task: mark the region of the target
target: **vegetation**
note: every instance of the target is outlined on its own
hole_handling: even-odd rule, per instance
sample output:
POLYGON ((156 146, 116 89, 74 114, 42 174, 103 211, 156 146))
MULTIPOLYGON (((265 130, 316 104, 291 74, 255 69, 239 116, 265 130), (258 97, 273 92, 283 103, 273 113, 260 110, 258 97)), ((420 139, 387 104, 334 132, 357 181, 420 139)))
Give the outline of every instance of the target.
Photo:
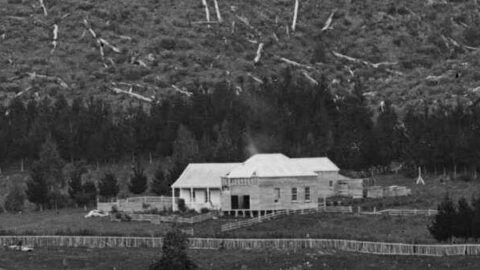
POLYGON ((4 207, 6 211, 14 213, 22 211, 24 207, 25 201, 25 195, 23 190, 20 185, 16 184, 15 183, 5 198, 4 207))
POLYGON ((480 199, 474 199, 471 206, 464 197, 459 199, 457 207, 447 195, 444 200, 438 205, 438 213, 432 221, 428 228, 432 236, 439 241, 446 241, 452 239, 453 237, 463 239, 466 241, 472 237, 476 241, 480 238, 480 234, 478 234, 478 222, 480 219, 480 199))
POLYGON ((192 270, 198 268, 196 264, 189 258, 187 254, 188 242, 187 236, 178 230, 175 230, 167 233, 164 239, 161 258, 154 263, 148 268, 151 270, 192 270))
POLYGON ((98 187, 100 196, 107 199, 114 198, 116 197, 119 192, 119 187, 117 179, 114 173, 106 173, 100 180, 98 187))
POLYGON ((144 175, 144 171, 140 166, 140 164, 136 163, 133 167, 133 174, 130 180, 129 187, 130 192, 134 194, 140 194, 146 191, 147 189, 147 178, 145 174, 144 175))

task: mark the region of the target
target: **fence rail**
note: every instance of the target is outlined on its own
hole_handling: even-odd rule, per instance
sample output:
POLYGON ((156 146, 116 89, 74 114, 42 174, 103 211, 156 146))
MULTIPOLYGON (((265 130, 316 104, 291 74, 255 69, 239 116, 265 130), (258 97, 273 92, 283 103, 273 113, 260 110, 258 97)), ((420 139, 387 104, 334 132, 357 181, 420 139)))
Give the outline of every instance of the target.
POLYGON ((244 220, 237 221, 224 224, 221 227, 221 232, 225 232, 233 230, 258 224, 271 219, 291 214, 306 214, 319 212, 340 213, 352 213, 353 211, 352 206, 323 206, 325 207, 288 210, 290 209, 279 210, 269 214, 261 215, 257 217, 252 218, 244 220))
POLYGON ((186 217, 174 216, 164 216, 152 214, 141 214, 135 213, 129 214, 133 221, 145 221, 150 222, 156 224, 160 224, 161 222, 182 223, 193 224, 205 221, 211 219, 215 216, 215 214, 211 212, 206 213, 198 215, 187 218, 186 217))
POLYGON ((438 214, 438 210, 430 209, 384 209, 384 210, 369 212, 359 212, 360 214, 371 215, 381 215, 402 216, 410 216, 421 215, 430 216, 438 214))
MULTIPOLYGON (((480 256, 480 244, 457 244, 453 245, 392 243, 349 240, 331 239, 232 239, 206 238, 189 238, 189 247, 192 249, 242 249, 253 250, 258 249, 262 250, 269 249, 286 250, 313 249, 342 251, 386 255, 404 255, 427 256, 480 256)), ((25 245, 29 245, 37 248, 44 247, 66 247, 113 248, 160 248, 163 244, 163 238, 157 237, 120 237, 98 236, 0 236, 0 246, 16 244, 20 241, 25 245)))

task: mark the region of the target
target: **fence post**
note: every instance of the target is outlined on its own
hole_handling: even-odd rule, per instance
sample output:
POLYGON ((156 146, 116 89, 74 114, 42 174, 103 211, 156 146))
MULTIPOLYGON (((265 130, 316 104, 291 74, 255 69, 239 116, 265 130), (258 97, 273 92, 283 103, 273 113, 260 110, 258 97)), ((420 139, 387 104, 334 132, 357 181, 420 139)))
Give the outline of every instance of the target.
POLYGON ((376 207, 373 208, 373 213, 376 214, 376 207))

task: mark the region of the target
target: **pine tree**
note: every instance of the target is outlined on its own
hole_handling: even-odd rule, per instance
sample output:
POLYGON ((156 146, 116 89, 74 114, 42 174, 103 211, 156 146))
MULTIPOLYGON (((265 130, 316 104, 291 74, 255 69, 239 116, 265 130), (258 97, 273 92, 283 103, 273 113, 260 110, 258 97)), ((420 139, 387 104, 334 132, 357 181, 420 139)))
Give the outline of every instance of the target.
POLYGON ((104 198, 108 198, 107 199, 116 197, 119 191, 119 187, 117 179, 114 173, 106 173, 99 183, 99 195, 104 198))
POLYGON ((474 199, 472 203, 473 207, 473 214, 471 227, 472 231, 472 237, 476 240, 480 239, 480 198, 476 198, 478 199, 474 199))
POLYGON ((158 167, 156 171, 153 179, 150 185, 150 191, 158 195, 170 195, 171 191, 169 184, 170 184, 168 180, 169 180, 168 176, 164 169, 162 167, 158 167))
POLYGON ((138 163, 134 165, 133 170, 133 174, 130 180, 129 187, 130 192, 134 193, 135 194, 140 194, 146 191, 147 187, 147 178, 143 170, 138 163))
POLYGON ((72 165, 71 171, 69 173, 69 177, 68 186, 69 184, 68 192, 71 198, 75 199, 76 195, 82 191, 82 175, 87 172, 85 165, 83 162, 77 162, 72 165))
POLYGON ((199 156, 199 149, 198 144, 193 134, 184 126, 180 125, 177 131, 177 137, 173 144, 173 155, 172 157, 175 162, 185 166, 190 162, 195 161, 199 156))
POLYGON ((193 270, 198 268, 196 264, 188 256, 186 250, 188 247, 188 239, 180 230, 176 230, 167 233, 164 239, 164 242, 162 248, 162 257, 154 263, 148 268, 151 270, 193 270))
POLYGON ((38 165, 39 164, 34 164, 31 170, 30 179, 27 183, 26 195, 29 201, 37 205, 40 210, 43 210, 45 206, 49 199, 49 192, 47 182, 42 170, 38 165))
POLYGON ((453 202, 447 194, 444 199, 438 207, 438 212, 428 229, 432 236, 438 241, 445 241, 449 239, 453 236, 453 228, 455 220, 456 215, 457 215, 455 207, 453 202))
POLYGON ((453 236, 460 238, 469 239, 472 235, 472 230, 473 210, 468 203, 466 199, 462 197, 458 202, 458 206, 456 216, 454 220, 453 232, 453 236))

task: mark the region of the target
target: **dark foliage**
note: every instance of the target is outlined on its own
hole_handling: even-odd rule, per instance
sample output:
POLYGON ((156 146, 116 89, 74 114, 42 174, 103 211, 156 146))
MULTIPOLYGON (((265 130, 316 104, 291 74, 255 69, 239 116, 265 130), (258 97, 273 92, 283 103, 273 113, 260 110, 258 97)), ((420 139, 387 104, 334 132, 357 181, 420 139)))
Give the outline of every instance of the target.
POLYGON ((140 164, 136 163, 133 167, 133 174, 130 179, 129 188, 130 192, 131 192, 135 194, 140 194, 146 191, 147 187, 147 177, 144 173, 144 171, 140 166, 140 164))
POLYGON ((434 238, 439 241, 444 241, 449 240, 453 236, 454 230, 455 218, 457 215, 454 203, 447 195, 438 207, 438 214, 434 218, 431 225, 428 226, 428 229, 434 238))
POLYGON ((99 190, 99 195, 103 198, 107 199, 116 197, 119 191, 119 187, 117 179, 114 173, 106 173, 103 178, 101 178, 98 186, 99 190))
POLYGON ((42 210, 46 205, 49 199, 49 192, 47 182, 42 170, 36 165, 34 165, 31 170, 30 178, 27 182, 26 194, 29 201, 35 204, 42 210))
POLYGON ((150 185, 150 191, 158 195, 170 195, 171 191, 168 175, 163 168, 159 167, 156 171, 153 179, 150 185))
POLYGON ((5 210, 9 212, 18 212, 23 210, 25 201, 25 195, 22 189, 19 185, 14 185, 7 195, 5 199, 4 206, 5 210))
POLYGON ((176 230, 167 233, 164 239, 164 242, 162 248, 162 257, 154 263, 148 268, 151 270, 189 270, 198 268, 196 264, 189 258, 186 251, 188 247, 188 239, 185 234, 178 230, 176 230))

